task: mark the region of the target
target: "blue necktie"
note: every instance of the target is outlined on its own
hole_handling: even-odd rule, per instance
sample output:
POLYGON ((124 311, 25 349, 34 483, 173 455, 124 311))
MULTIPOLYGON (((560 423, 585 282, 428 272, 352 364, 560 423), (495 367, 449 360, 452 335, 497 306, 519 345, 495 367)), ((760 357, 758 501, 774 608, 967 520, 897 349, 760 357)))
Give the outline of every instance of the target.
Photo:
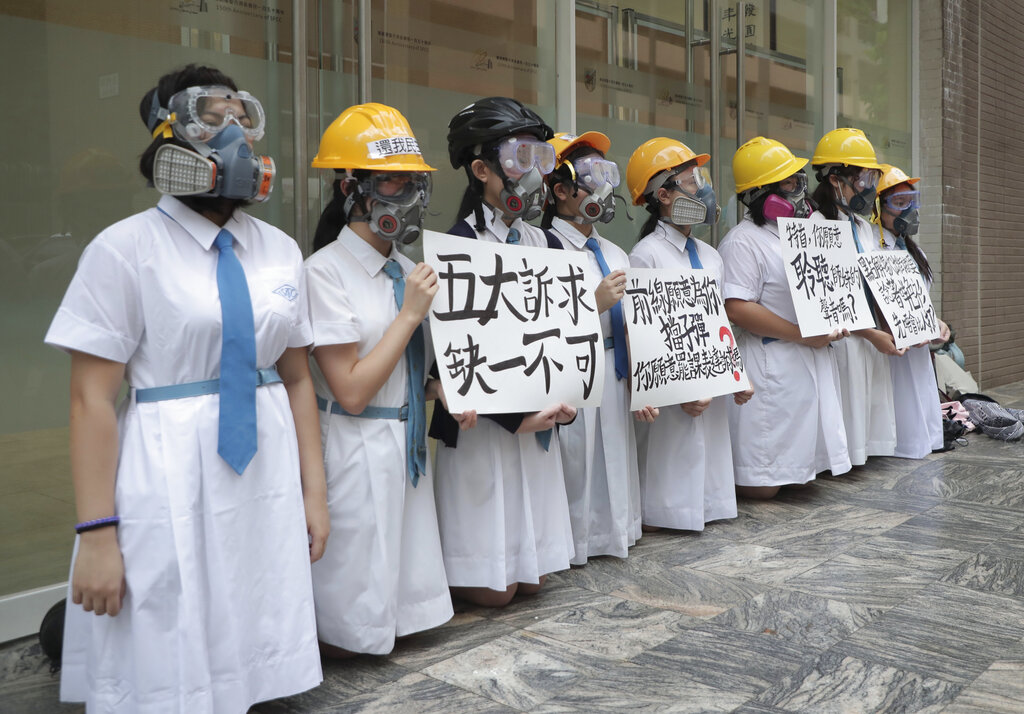
MULTIPOLYGON (((552 434, 550 429, 535 433, 536 439, 540 445, 545 451, 549 451, 552 434)), ((516 245, 520 244, 520 234, 518 230, 510 227, 506 239, 506 244, 511 245, 516 245)))
POLYGON ((858 253, 864 253, 863 248, 859 240, 855 218, 851 212, 849 215, 849 220, 851 224, 851 229, 857 250, 858 253))
POLYGON ((703 267, 698 255, 696 242, 693 237, 688 237, 687 240, 686 249, 692 269, 702 269, 703 267))
POLYGON ((905 239, 901 236, 896 236, 895 243, 895 248, 901 250, 907 250, 905 239))
MULTIPOLYGON (((425 474, 426 452, 426 429, 425 402, 423 388, 425 351, 422 325, 418 325, 406 346, 405 352, 408 376, 407 388, 408 408, 408 418, 406 424, 406 461, 407 473, 413 486, 417 486, 420 475, 425 474)), ((402 308, 404 297, 405 280, 400 265, 393 259, 388 259, 382 269, 392 279, 395 299, 398 309, 402 308)))
POLYGON ((257 451, 256 395, 258 381, 253 310, 244 271, 233 248, 233 235, 223 228, 214 241, 219 253, 216 274, 222 314, 222 337, 218 442, 218 453, 238 474, 242 474, 257 451))
MULTIPOLYGON (((629 368, 628 355, 625 338, 623 311, 620 301, 610 307, 610 318, 614 344, 614 359, 616 375, 619 380, 625 379, 629 374, 629 368)), ((585 246, 593 252, 603 276, 607 276, 611 272, 598 242, 594 237, 587 239, 585 246)))

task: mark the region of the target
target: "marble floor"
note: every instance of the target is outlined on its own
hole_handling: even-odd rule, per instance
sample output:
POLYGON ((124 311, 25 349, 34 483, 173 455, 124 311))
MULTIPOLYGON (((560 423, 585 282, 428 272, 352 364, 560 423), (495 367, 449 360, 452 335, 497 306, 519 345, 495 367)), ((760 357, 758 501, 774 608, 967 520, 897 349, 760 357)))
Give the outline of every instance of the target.
MULTIPOLYGON (((1024 443, 1006 443, 971 434, 967 446, 920 461, 876 459, 840 478, 825 478, 767 503, 741 502, 739 518, 710 525, 702 534, 647 533, 626 559, 603 558, 552 576, 542 592, 496 612, 460 606, 454 619, 440 629, 406 638, 391 655, 325 663, 325 682, 312 692, 254 707, 255 713, 330 712, 742 712, 753 714, 788 712, 1024 712, 1024 443)), ((0 647, 0 712, 75 712, 81 708, 57 704, 58 681, 31 638, 0 647)), ((1024 407, 1024 382, 986 392, 1004 404, 1024 407)))

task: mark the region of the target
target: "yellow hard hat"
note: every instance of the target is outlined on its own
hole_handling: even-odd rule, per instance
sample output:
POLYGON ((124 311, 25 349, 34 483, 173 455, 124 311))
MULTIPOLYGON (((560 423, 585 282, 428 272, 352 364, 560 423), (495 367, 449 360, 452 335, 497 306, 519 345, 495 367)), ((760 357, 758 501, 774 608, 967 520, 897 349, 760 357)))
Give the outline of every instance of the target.
POLYGON ((794 174, 805 167, 809 161, 795 157, 789 149, 779 141, 758 136, 739 147, 734 155, 732 163, 736 194, 777 182, 794 174))
POLYGON ((824 135, 818 143, 811 161, 812 165, 836 164, 881 170, 882 166, 878 161, 873 146, 860 129, 850 128, 840 128, 831 131, 824 135))
POLYGON ((345 169, 364 169, 382 171, 435 171, 424 160, 409 124, 403 115, 394 108, 378 103, 368 103, 350 107, 340 114, 328 127, 321 138, 319 149, 311 164, 314 168, 345 169))
POLYGON ((642 205, 644 193, 651 179, 661 171, 671 169, 691 161, 696 161, 697 166, 702 166, 710 160, 710 154, 696 154, 682 142, 664 137, 659 137, 647 141, 635 150, 630 158, 627 166, 626 179, 634 205, 642 205))
POLYGON ((879 196, 885 191, 901 183, 915 184, 919 182, 920 178, 914 177, 910 177, 898 167, 887 164, 882 164, 881 166, 883 173, 878 183, 877 190, 879 196))
POLYGON ((605 134, 594 131, 589 131, 579 135, 566 132, 560 132, 547 142, 554 147, 556 154, 556 163, 561 164, 567 155, 580 146, 590 146, 605 156, 611 145, 611 141, 605 134))

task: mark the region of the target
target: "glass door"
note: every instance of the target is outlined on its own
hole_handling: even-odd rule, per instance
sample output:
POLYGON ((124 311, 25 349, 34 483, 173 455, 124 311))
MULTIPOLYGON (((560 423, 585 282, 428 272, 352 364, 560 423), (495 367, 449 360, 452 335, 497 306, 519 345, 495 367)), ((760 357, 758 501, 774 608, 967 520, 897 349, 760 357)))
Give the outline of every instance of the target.
MULTIPOLYGON (((636 146, 658 135, 681 140, 695 151, 712 154, 711 171, 724 216, 717 226, 697 228, 694 233, 714 243, 738 220, 736 203, 730 161, 739 144, 760 134, 783 141, 798 155, 809 157, 822 130, 821 73, 823 8, 812 0, 755 0, 741 3, 722 0, 690 0, 674 4, 635 0, 630 8, 596 0, 578 0, 576 7, 577 131, 598 130, 612 138, 610 156, 624 167, 636 146)), ((616 220, 605 232, 625 249, 631 247, 646 215, 642 209, 630 208, 634 221, 616 220)))

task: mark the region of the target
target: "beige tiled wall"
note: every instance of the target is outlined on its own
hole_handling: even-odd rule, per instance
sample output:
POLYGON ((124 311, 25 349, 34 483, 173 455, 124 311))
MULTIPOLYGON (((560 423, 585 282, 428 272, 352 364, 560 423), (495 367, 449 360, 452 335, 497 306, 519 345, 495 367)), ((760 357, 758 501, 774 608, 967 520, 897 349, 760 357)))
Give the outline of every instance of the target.
POLYGON ((943 316, 958 329, 958 343, 965 353, 968 367, 985 389, 1021 379, 1024 348, 1024 284, 1024 240, 1021 235, 1024 212, 1019 174, 1024 162, 1024 137, 1020 121, 1024 110, 1024 88, 1020 69, 1024 64, 1024 23, 1016 0, 945 0, 943 7, 943 79, 944 95, 942 123, 943 211, 943 316))

